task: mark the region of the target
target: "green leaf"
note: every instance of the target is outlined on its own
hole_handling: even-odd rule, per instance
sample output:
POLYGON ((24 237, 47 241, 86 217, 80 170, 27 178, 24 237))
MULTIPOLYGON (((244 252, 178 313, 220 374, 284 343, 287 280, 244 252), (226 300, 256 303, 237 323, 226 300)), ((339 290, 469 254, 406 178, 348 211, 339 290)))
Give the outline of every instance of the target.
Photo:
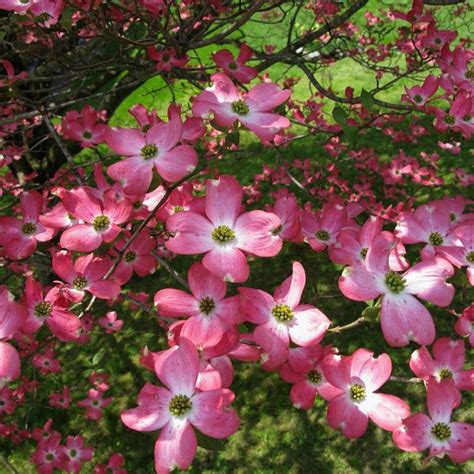
POLYGON ((363 310, 361 315, 367 320, 370 321, 376 321, 379 315, 380 309, 379 307, 375 307, 371 306, 372 307, 368 307, 363 310))
POLYGON ((374 99, 372 95, 367 91, 364 89, 362 89, 361 95, 360 97, 362 105, 369 111, 373 109, 374 103, 374 99))
POLYGON ((98 364, 103 358, 104 357, 106 352, 105 348, 102 348, 93 356, 92 361, 92 365, 94 366, 98 364))
POLYGON ((344 134, 345 134, 350 141, 355 141, 357 138, 359 133, 359 129, 355 126, 342 126, 344 134))
POLYGON ((339 125, 344 126, 347 122, 348 115, 347 114, 345 110, 338 106, 335 106, 332 112, 332 115, 334 119, 339 125))

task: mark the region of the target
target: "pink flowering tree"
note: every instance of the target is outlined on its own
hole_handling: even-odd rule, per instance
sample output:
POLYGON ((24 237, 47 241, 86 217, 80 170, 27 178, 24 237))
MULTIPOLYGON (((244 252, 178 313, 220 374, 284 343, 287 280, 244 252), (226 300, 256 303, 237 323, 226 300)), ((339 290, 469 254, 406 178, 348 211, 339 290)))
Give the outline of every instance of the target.
POLYGON ((472 155, 474 128, 474 61, 467 0, 355 1, 206 0, 0 0, 0 473, 167 473, 177 469, 216 472, 311 471, 378 472, 382 464, 389 472, 471 472, 474 449, 472 347, 474 343, 474 224, 472 155))

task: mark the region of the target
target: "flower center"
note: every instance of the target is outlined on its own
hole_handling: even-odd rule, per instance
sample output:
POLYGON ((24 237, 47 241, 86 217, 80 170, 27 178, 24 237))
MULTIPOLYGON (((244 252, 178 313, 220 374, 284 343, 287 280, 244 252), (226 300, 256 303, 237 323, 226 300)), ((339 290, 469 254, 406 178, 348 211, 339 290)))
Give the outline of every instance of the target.
POLYGON ((100 215, 100 216, 95 217, 92 225, 94 230, 98 232, 103 231, 109 228, 110 224, 110 218, 104 215, 100 215))
POLYGON ((452 222, 456 221, 457 216, 456 215, 455 213, 450 213, 449 215, 451 223, 452 222))
POLYGON ((73 449, 69 452, 69 454, 71 457, 75 457, 77 455, 77 451, 73 449))
POLYGON ((100 403, 96 400, 95 399, 92 403, 93 406, 98 406, 99 404, 100 403))
POLYGON ((278 304, 272 308, 271 312, 273 316, 277 321, 282 322, 287 322, 292 320, 294 316, 294 314, 290 307, 284 304, 278 304))
POLYGON ((474 264, 474 251, 471 251, 466 255, 466 259, 469 263, 474 264))
POLYGON ((199 302, 199 308, 200 312, 206 314, 204 315, 209 315, 215 308, 215 303, 213 299, 209 297, 203 297, 199 302))
POLYGON ((358 384, 355 384, 351 386, 350 391, 350 396, 352 400, 358 402, 363 401, 366 397, 366 392, 365 388, 358 384))
POLYGON ((330 235, 328 231, 324 230, 320 230, 316 232, 315 235, 319 240, 323 241, 327 241, 330 239, 330 235))
POLYGON ((443 379, 449 378, 453 378, 453 375, 452 371, 447 368, 442 368, 439 373, 439 377, 443 379))
POLYGON ((81 276, 77 276, 74 280, 72 284, 75 289, 80 290, 84 289, 87 285, 87 280, 85 277, 81 276))
POLYGON ((423 99, 421 95, 417 94, 413 97, 414 102, 418 103, 422 103, 423 101, 423 99))
POLYGON ((51 304, 45 301, 44 301, 37 304, 34 309, 35 315, 38 317, 45 317, 49 316, 51 312, 52 306, 51 304))
POLYGON ((432 232, 429 237, 429 240, 430 244, 435 245, 442 245, 444 241, 443 237, 442 236, 439 232, 432 232))
POLYGON ((175 395, 171 400, 169 404, 169 410, 171 414, 177 417, 184 415, 192 409, 192 404, 191 400, 188 396, 184 395, 175 395))
POLYGON ((449 114, 447 114, 444 118, 444 122, 448 124, 449 125, 453 125, 455 122, 455 117, 449 114))
POLYGON ((32 223, 25 223, 22 227, 22 233, 27 235, 31 235, 35 233, 36 231, 36 225, 32 223))
POLYGON ((321 382, 322 378, 322 376, 320 372, 316 370, 312 370, 308 372, 307 377, 310 382, 314 384, 318 384, 321 382))
POLYGON ((158 147, 154 144, 147 144, 142 148, 140 153, 143 158, 143 159, 148 160, 156 157, 158 153, 158 147))
POLYGON ((468 114, 463 117, 463 121, 470 122, 472 119, 472 115, 468 114))
POLYGON ((368 248, 365 247, 360 250, 360 255, 362 259, 365 259, 367 255, 368 252, 368 248))
POLYGON ((451 429, 447 424, 439 422, 440 423, 437 423, 432 427, 431 432, 437 439, 441 441, 445 441, 448 440, 451 436, 451 429))
POLYGON ((235 234, 233 230, 229 227, 225 225, 218 225, 212 232, 211 236, 214 241, 218 242, 223 243, 231 241, 235 238, 235 234))
POLYGON ((402 292, 405 288, 406 284, 406 280, 398 273, 393 271, 390 271, 385 274, 385 283, 389 290, 394 293, 398 294, 402 292))
POLYGON ((136 252, 132 251, 129 251, 125 253, 124 258, 126 262, 133 262, 136 258, 136 252))
POLYGON ((184 211, 184 207, 180 205, 176 205, 175 207, 174 205, 173 211, 174 213, 179 212, 180 212, 184 211))
POLYGON ((238 66, 235 62, 232 62, 228 64, 228 68, 233 71, 237 70, 238 66))
POLYGON ((233 112, 239 115, 247 115, 249 112, 249 107, 243 100, 239 100, 232 103, 231 106, 233 112))
POLYGON ((54 460, 54 455, 51 453, 47 453, 45 457, 47 461, 51 461, 54 460))
POLYGON ((474 70, 470 70, 465 73, 465 77, 468 79, 470 79, 474 78, 474 70))
POLYGON ((83 136, 84 139, 90 139, 92 137, 92 133, 89 131, 84 131, 83 136))
POLYGON ((151 124, 145 124, 142 128, 142 133, 146 134, 146 132, 148 132, 151 127, 151 124))

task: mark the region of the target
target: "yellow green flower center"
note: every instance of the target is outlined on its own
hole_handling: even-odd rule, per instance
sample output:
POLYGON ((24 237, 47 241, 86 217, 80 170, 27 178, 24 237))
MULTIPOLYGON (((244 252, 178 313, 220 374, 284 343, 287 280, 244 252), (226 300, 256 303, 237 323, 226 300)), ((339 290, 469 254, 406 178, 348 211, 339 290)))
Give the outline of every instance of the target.
POLYGON ((44 301, 37 304, 34 309, 35 315, 38 317, 45 317, 49 316, 51 312, 52 306, 51 304, 45 301, 44 301))
POLYGON ((231 106, 233 112, 239 115, 246 115, 248 114, 250 110, 248 105, 243 101, 239 100, 232 103, 231 106))
POLYGON ((228 64, 228 68, 233 71, 237 70, 238 66, 235 62, 232 62, 228 64))
POLYGON ((421 95, 417 94, 413 97, 414 102, 419 103, 423 102, 423 99, 421 95))
POLYGON ((471 251, 466 255, 466 259, 469 263, 474 264, 474 251, 471 251))
POLYGON ((211 236, 213 240, 220 243, 224 243, 232 241, 235 237, 235 234, 233 230, 229 227, 225 225, 218 225, 212 232, 211 236))
POLYGON ((171 400, 169 404, 169 410, 172 415, 178 417, 184 415, 192 409, 192 404, 191 400, 188 396, 184 395, 175 395, 171 400))
POLYGON ((73 449, 69 452, 69 454, 71 457, 75 457, 77 455, 77 451, 73 449))
POLYGON ((358 384, 355 384, 351 386, 350 391, 350 395, 351 399, 357 402, 363 401, 366 397, 366 392, 365 388, 358 384))
POLYGON ((368 248, 365 247, 360 250, 360 255, 362 259, 365 259, 367 255, 368 252, 368 248))
POLYGON ((450 439, 451 435, 451 429, 447 424, 439 422, 440 423, 437 423, 432 427, 431 432, 438 440, 443 441, 450 439))
POLYGON ((406 281, 398 272, 390 271, 385 274, 385 283, 387 287, 392 293, 399 294, 405 289, 406 285, 406 281))
POLYGON ((328 231, 324 230, 320 230, 315 233, 316 238, 317 238, 322 241, 327 241, 330 239, 330 235, 328 231))
POLYGON ((452 371, 447 368, 442 368, 439 373, 439 377, 443 379, 449 378, 453 378, 453 375, 452 371))
POLYGON ((449 125, 453 125, 455 122, 455 117, 449 114, 447 114, 444 118, 444 122, 448 124, 449 125))
POLYGON ((215 308, 215 302, 212 298, 208 297, 203 297, 199 302, 199 308, 200 312, 206 315, 209 315, 215 308))
POLYGON ((89 131, 85 131, 83 134, 83 138, 86 139, 90 139, 92 137, 92 133, 89 131))
POLYGON ((184 207, 180 205, 176 205, 175 207, 174 205, 173 212, 176 212, 174 213, 179 212, 180 212, 184 211, 184 207))
POLYGON ((308 372, 307 377, 310 382, 314 384, 318 384, 321 382, 322 378, 322 376, 320 372, 316 370, 310 370, 312 371, 308 372))
POLYGON ((92 225, 94 230, 98 232, 103 231, 108 229, 110 225, 110 218, 104 215, 100 215, 100 216, 95 217, 93 222, 92 225))
POLYGON ((134 261, 136 258, 136 252, 132 251, 129 251, 125 253, 124 257, 125 261, 129 263, 134 261))
POLYGON ((77 290, 82 290, 87 286, 87 282, 88 283, 86 278, 82 276, 77 276, 73 281, 72 286, 77 290))
POLYGON ((282 322, 287 322, 292 320, 294 316, 294 314, 290 307, 284 304, 278 304, 273 307, 271 311, 272 315, 277 321, 282 322))
POLYGON ((158 147, 154 144, 147 144, 142 148, 140 153, 143 159, 148 160, 156 157, 158 153, 158 147))
POLYGON ((35 233, 37 228, 35 224, 31 223, 25 223, 22 227, 22 233, 27 235, 31 235, 35 233))
POLYGON ((430 244, 435 245, 442 245, 444 241, 443 237, 442 236, 439 232, 432 232, 429 237, 429 240, 430 244))

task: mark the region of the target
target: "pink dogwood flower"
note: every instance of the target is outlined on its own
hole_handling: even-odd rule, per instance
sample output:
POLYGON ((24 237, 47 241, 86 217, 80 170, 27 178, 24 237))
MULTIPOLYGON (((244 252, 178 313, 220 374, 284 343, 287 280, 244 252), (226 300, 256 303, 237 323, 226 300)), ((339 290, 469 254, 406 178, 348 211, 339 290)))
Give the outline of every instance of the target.
POLYGON ((4 246, 5 256, 10 259, 17 260, 26 258, 33 254, 37 246, 37 242, 45 242, 51 240, 56 230, 44 226, 39 219, 44 203, 43 197, 36 191, 29 191, 21 193, 20 200, 20 204, 22 215, 20 219, 5 216, 0 218, 0 246, 4 246))
POLYGON ((452 223, 450 218, 450 214, 447 207, 443 201, 433 201, 431 203, 419 206, 414 212, 402 212, 399 217, 394 233, 403 243, 412 244, 422 242, 427 243, 421 253, 424 259, 433 257, 434 255, 439 254, 440 246, 447 247, 462 245, 459 239, 452 231, 452 223))
POLYGON ((65 385, 62 392, 52 393, 49 396, 49 405, 56 408, 63 409, 69 409, 72 401, 71 393, 70 389, 65 385))
POLYGON ((63 134, 66 138, 80 142, 81 147, 85 148, 93 146, 104 142, 104 135, 106 127, 104 123, 97 122, 98 118, 98 113, 91 105, 86 104, 80 112, 74 111, 67 112, 63 118, 62 125, 63 134))
POLYGON ((154 168, 161 177, 167 181, 173 182, 177 181, 193 171, 198 161, 196 151, 189 145, 177 145, 182 135, 182 125, 180 117, 176 114, 171 117, 168 123, 163 122, 152 125, 144 134, 138 129, 108 128, 105 133, 106 142, 114 152, 127 158, 108 167, 107 172, 110 177, 116 181, 122 183, 124 191, 129 194, 146 194, 151 182, 154 168))
POLYGON ((66 472, 78 474, 81 470, 84 463, 91 460, 94 452, 93 448, 84 446, 84 439, 80 436, 68 436, 66 441, 66 445, 63 447, 63 451, 66 455, 68 459, 66 463, 64 468, 66 472))
POLYGON ((71 215, 83 222, 69 227, 61 234, 60 244, 64 249, 86 252, 95 251, 103 242, 107 243, 113 241, 121 231, 119 225, 126 222, 131 212, 131 204, 128 199, 118 195, 115 191, 109 190, 104 193, 103 200, 97 198, 94 192, 86 187, 81 187, 65 193, 62 200, 65 208, 71 215))
POLYGON ((55 469, 59 470, 64 469, 67 457, 61 444, 61 438, 59 434, 54 434, 46 438, 39 441, 35 450, 30 459, 31 463, 35 464, 39 474, 52 474, 55 469))
POLYGON ((43 290, 40 284, 32 278, 28 277, 25 284, 24 294, 23 299, 28 315, 23 328, 24 333, 35 333, 45 323, 53 334, 59 339, 65 341, 73 341, 78 339, 80 335, 81 323, 77 316, 69 310, 69 303, 64 297, 58 287, 53 287, 44 295, 43 290))
POLYGON ((435 327, 429 311, 413 295, 443 307, 449 305, 454 295, 454 287, 445 280, 454 274, 454 270, 448 261, 439 257, 423 261, 415 265, 402 274, 390 269, 389 264, 389 256, 394 244, 385 234, 381 233, 369 247, 364 266, 362 264, 346 267, 338 282, 340 290, 347 298, 359 301, 369 301, 383 294, 380 315, 382 330, 386 341, 391 345, 397 347, 407 345, 411 339, 421 345, 428 345, 434 342, 435 336, 435 327))
POLYGON ((94 466, 94 474, 126 474, 129 472, 121 466, 123 466, 125 462, 124 457, 119 453, 113 453, 109 459, 107 465, 101 464, 94 466))
POLYGON ((451 422, 452 409, 456 406, 456 396, 447 384, 437 382, 433 379, 428 383, 427 392, 427 404, 429 416, 424 413, 417 413, 404 420, 403 425, 393 432, 393 440, 397 447, 405 451, 413 452, 422 451, 429 448, 429 458, 436 456, 442 456, 446 453, 453 462, 460 463, 466 462, 474 456, 474 425, 458 422, 451 422))
POLYGON ((88 390, 88 396, 84 399, 77 402, 78 406, 86 409, 86 417, 93 420, 97 421, 102 418, 103 414, 103 409, 107 407, 112 402, 113 398, 112 397, 104 398, 103 399, 104 393, 101 389, 94 389, 92 388, 88 390))
POLYGON ((405 91, 407 95, 406 98, 418 107, 424 106, 429 99, 434 95, 437 90, 439 86, 438 79, 432 75, 428 75, 425 79, 422 86, 415 86, 409 89, 405 87, 405 91))
POLYGON ((195 98, 192 108, 193 114, 198 117, 207 118, 213 112, 215 121, 219 126, 228 127, 239 121, 258 136, 263 141, 272 140, 278 132, 289 127, 290 123, 287 118, 270 111, 283 103, 290 97, 292 91, 280 89, 275 83, 262 83, 257 85, 245 94, 241 95, 229 77, 221 73, 216 73, 211 76, 213 86, 203 91, 195 98))
POLYGON ((213 54, 213 59, 217 66, 222 69, 227 76, 241 83, 248 83, 258 74, 256 69, 245 64, 251 57, 253 53, 252 49, 245 43, 241 45, 238 56, 234 59, 233 54, 227 49, 222 49, 213 54))
POLYGON ((290 349, 290 354, 288 358, 288 362, 283 364, 280 368, 280 377, 287 382, 293 384, 290 391, 290 399, 294 407, 308 411, 314 404, 315 399, 318 394, 325 400, 330 400, 340 394, 340 390, 329 383, 324 376, 322 368, 322 361, 325 356, 332 353, 332 349, 329 345, 324 348, 318 344, 314 346, 294 348, 290 349))
POLYGON ((474 348, 474 303, 469 306, 470 307, 465 308, 462 314, 456 322, 454 328, 457 334, 462 337, 467 337, 470 345, 474 348))
POLYGON ((71 253, 66 251, 61 251, 54 254, 52 260, 52 267, 54 272, 63 280, 67 283, 63 288, 63 290, 69 299, 74 302, 81 301, 84 297, 86 291, 101 299, 114 300, 120 292, 120 286, 114 281, 108 279, 104 281, 103 277, 111 267, 111 263, 109 257, 96 257, 92 254, 80 257, 73 262, 71 253))
POLYGON ((271 370, 279 366, 287 360, 290 340, 300 346, 309 346, 319 343, 324 336, 331 322, 322 312, 313 306, 299 303, 306 283, 306 276, 303 266, 298 262, 294 262, 292 274, 276 289, 273 296, 261 290, 249 288, 238 288, 241 296, 241 309, 248 321, 257 324, 254 334, 255 342, 263 348, 264 352, 262 359, 264 368, 271 370))
POLYGON ((188 281, 192 295, 180 290, 168 288, 159 291, 155 294, 154 301, 160 315, 167 317, 188 317, 181 328, 180 336, 190 340, 197 348, 206 348, 214 346, 219 342, 225 331, 233 325, 240 324, 243 320, 240 314, 239 297, 235 296, 225 298, 227 284, 204 267, 202 263, 198 262, 192 265, 188 273, 188 281))
POLYGON ((231 176, 222 176, 217 180, 208 180, 206 184, 205 216, 194 212, 177 212, 167 220, 167 230, 174 236, 166 242, 166 248, 172 252, 179 254, 196 254, 205 253, 202 263, 211 272, 218 277, 230 282, 243 282, 248 278, 249 268, 245 254, 267 257, 275 256, 281 250, 282 244, 280 237, 276 234, 280 224, 279 218, 274 214, 258 210, 241 213, 242 189, 237 180, 231 176))
POLYGON ((191 342, 182 337, 179 346, 175 346, 161 354, 155 364, 155 372, 164 386, 146 384, 137 396, 138 407, 127 410, 121 414, 122 422, 128 427, 137 431, 161 431, 155 445, 155 468, 157 473, 168 473, 174 468, 187 469, 196 454, 197 442, 193 427, 210 437, 224 439, 235 433, 239 425, 239 419, 235 412, 227 406, 234 400, 234 395, 229 389, 219 389, 199 392, 195 390, 199 367, 199 357, 196 349, 191 342))
POLYGON ((99 319, 99 325, 104 329, 106 333, 111 334, 120 331, 123 325, 123 320, 118 319, 117 320, 118 316, 116 311, 108 311, 105 316, 99 319))
POLYGON ((421 378, 427 382, 431 376, 438 381, 444 381, 452 390, 457 398, 459 404, 461 401, 461 395, 460 390, 474 390, 474 369, 462 370, 465 358, 465 352, 464 341, 460 339, 456 340, 452 340, 447 337, 442 337, 435 341, 432 349, 433 357, 429 353, 428 349, 424 346, 412 353, 410 360, 410 367, 417 377, 421 378))
POLYGON ((358 349, 351 356, 329 355, 325 357, 322 363, 323 374, 328 382, 338 389, 339 394, 329 401, 327 416, 329 425, 335 429, 339 429, 347 438, 352 439, 361 437, 367 429, 369 418, 376 424, 385 430, 392 431, 400 427, 402 422, 410 413, 409 406, 401 399, 392 395, 374 392, 390 379, 392 367, 390 357, 385 353, 376 358, 373 357, 373 353, 365 349, 358 349))

